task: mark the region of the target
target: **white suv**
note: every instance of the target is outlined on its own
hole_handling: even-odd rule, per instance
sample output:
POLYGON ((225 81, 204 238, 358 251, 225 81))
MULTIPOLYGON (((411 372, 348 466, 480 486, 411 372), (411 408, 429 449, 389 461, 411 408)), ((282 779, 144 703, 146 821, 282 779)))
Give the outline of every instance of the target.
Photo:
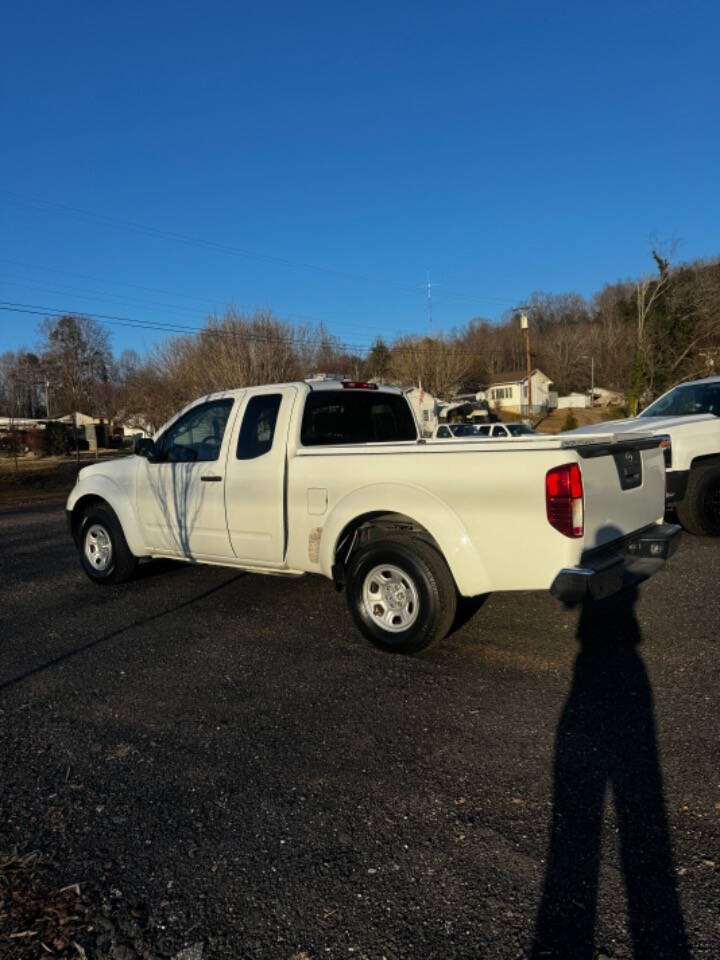
POLYGON ((664 394, 634 418, 583 427, 568 433, 647 433, 667 435, 668 441, 665 448, 667 492, 667 506, 673 507, 682 526, 690 533, 720 537, 720 377, 712 377, 679 384, 664 394))

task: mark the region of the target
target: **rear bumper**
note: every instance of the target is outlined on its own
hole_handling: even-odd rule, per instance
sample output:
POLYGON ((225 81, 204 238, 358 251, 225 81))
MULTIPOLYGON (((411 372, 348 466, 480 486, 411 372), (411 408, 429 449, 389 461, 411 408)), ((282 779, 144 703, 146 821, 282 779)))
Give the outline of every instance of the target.
POLYGON ((677 550, 682 532, 680 525, 664 523, 647 529, 616 544, 588 553, 580 566, 560 570, 550 588, 552 595, 564 602, 575 603, 588 599, 598 600, 618 592, 622 588, 630 562, 640 559, 662 561, 666 560, 677 550))

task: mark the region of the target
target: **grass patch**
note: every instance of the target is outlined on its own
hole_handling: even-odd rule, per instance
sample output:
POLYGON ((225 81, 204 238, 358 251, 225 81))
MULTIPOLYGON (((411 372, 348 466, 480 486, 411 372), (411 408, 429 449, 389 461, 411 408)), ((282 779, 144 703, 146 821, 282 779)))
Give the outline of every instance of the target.
MULTIPOLYGON (((67 496, 75 483, 79 469, 95 462, 95 457, 85 454, 78 463, 74 458, 60 457, 30 458, 19 458, 16 465, 12 457, 0 459, 0 505, 10 505, 47 499, 59 499, 67 496)), ((115 454, 103 454, 102 459, 114 458, 115 454)))

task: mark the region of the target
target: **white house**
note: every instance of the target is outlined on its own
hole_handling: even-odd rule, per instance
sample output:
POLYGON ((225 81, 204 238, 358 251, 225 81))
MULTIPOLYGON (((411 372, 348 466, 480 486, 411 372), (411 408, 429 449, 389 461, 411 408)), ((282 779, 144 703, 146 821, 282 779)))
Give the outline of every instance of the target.
POLYGON ((557 398, 557 408, 562 409, 570 408, 579 409, 594 407, 605 407, 621 405, 626 401, 623 393, 595 386, 593 395, 595 403, 591 403, 591 391, 582 392, 575 391, 557 398))
MULTIPOLYGON (((497 409, 507 409, 522 413, 527 404, 527 375, 525 371, 511 371, 494 374, 490 378, 485 391, 490 404, 497 409)), ((546 411, 551 406, 550 388, 552 384, 552 380, 540 370, 536 368, 531 371, 531 392, 532 412, 536 413, 546 411)))
POLYGON ((431 436, 438 424, 438 419, 442 405, 436 398, 419 387, 412 387, 405 390, 407 398, 412 407, 422 432, 423 436, 431 436))
POLYGON ((590 398, 588 394, 575 391, 563 396, 558 396, 557 401, 557 409, 564 409, 571 408, 576 409, 590 408, 590 398))
POLYGON ((71 426, 82 427, 92 425, 98 422, 94 417, 83 413, 79 411, 75 411, 59 417, 51 418, 56 421, 71 426))

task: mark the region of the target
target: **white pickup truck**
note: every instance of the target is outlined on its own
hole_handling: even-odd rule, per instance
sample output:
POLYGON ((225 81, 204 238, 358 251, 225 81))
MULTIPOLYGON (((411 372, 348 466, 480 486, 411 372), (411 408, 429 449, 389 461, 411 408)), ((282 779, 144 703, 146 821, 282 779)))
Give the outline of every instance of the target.
POLYGON ((667 472, 667 506, 674 509, 682 526, 693 534, 720 536, 720 376, 682 383, 661 396, 636 417, 579 428, 563 435, 567 436, 580 435, 589 436, 610 431, 620 436, 650 433, 667 438, 663 441, 667 472))
POLYGON ((665 483, 663 458, 657 437, 560 438, 542 436, 448 442, 422 440, 410 406, 401 390, 369 383, 324 380, 232 390, 203 397, 185 408, 151 439, 138 440, 135 455, 82 468, 67 504, 68 523, 86 573, 97 583, 116 583, 129 578, 143 558, 166 557, 283 575, 322 574, 346 589, 350 610, 360 630, 376 644, 388 650, 416 651, 447 632, 453 622, 458 595, 470 597, 494 591, 548 589, 567 602, 602 597, 620 589, 626 564, 638 557, 668 558, 678 544, 680 527, 663 523, 665 483))

